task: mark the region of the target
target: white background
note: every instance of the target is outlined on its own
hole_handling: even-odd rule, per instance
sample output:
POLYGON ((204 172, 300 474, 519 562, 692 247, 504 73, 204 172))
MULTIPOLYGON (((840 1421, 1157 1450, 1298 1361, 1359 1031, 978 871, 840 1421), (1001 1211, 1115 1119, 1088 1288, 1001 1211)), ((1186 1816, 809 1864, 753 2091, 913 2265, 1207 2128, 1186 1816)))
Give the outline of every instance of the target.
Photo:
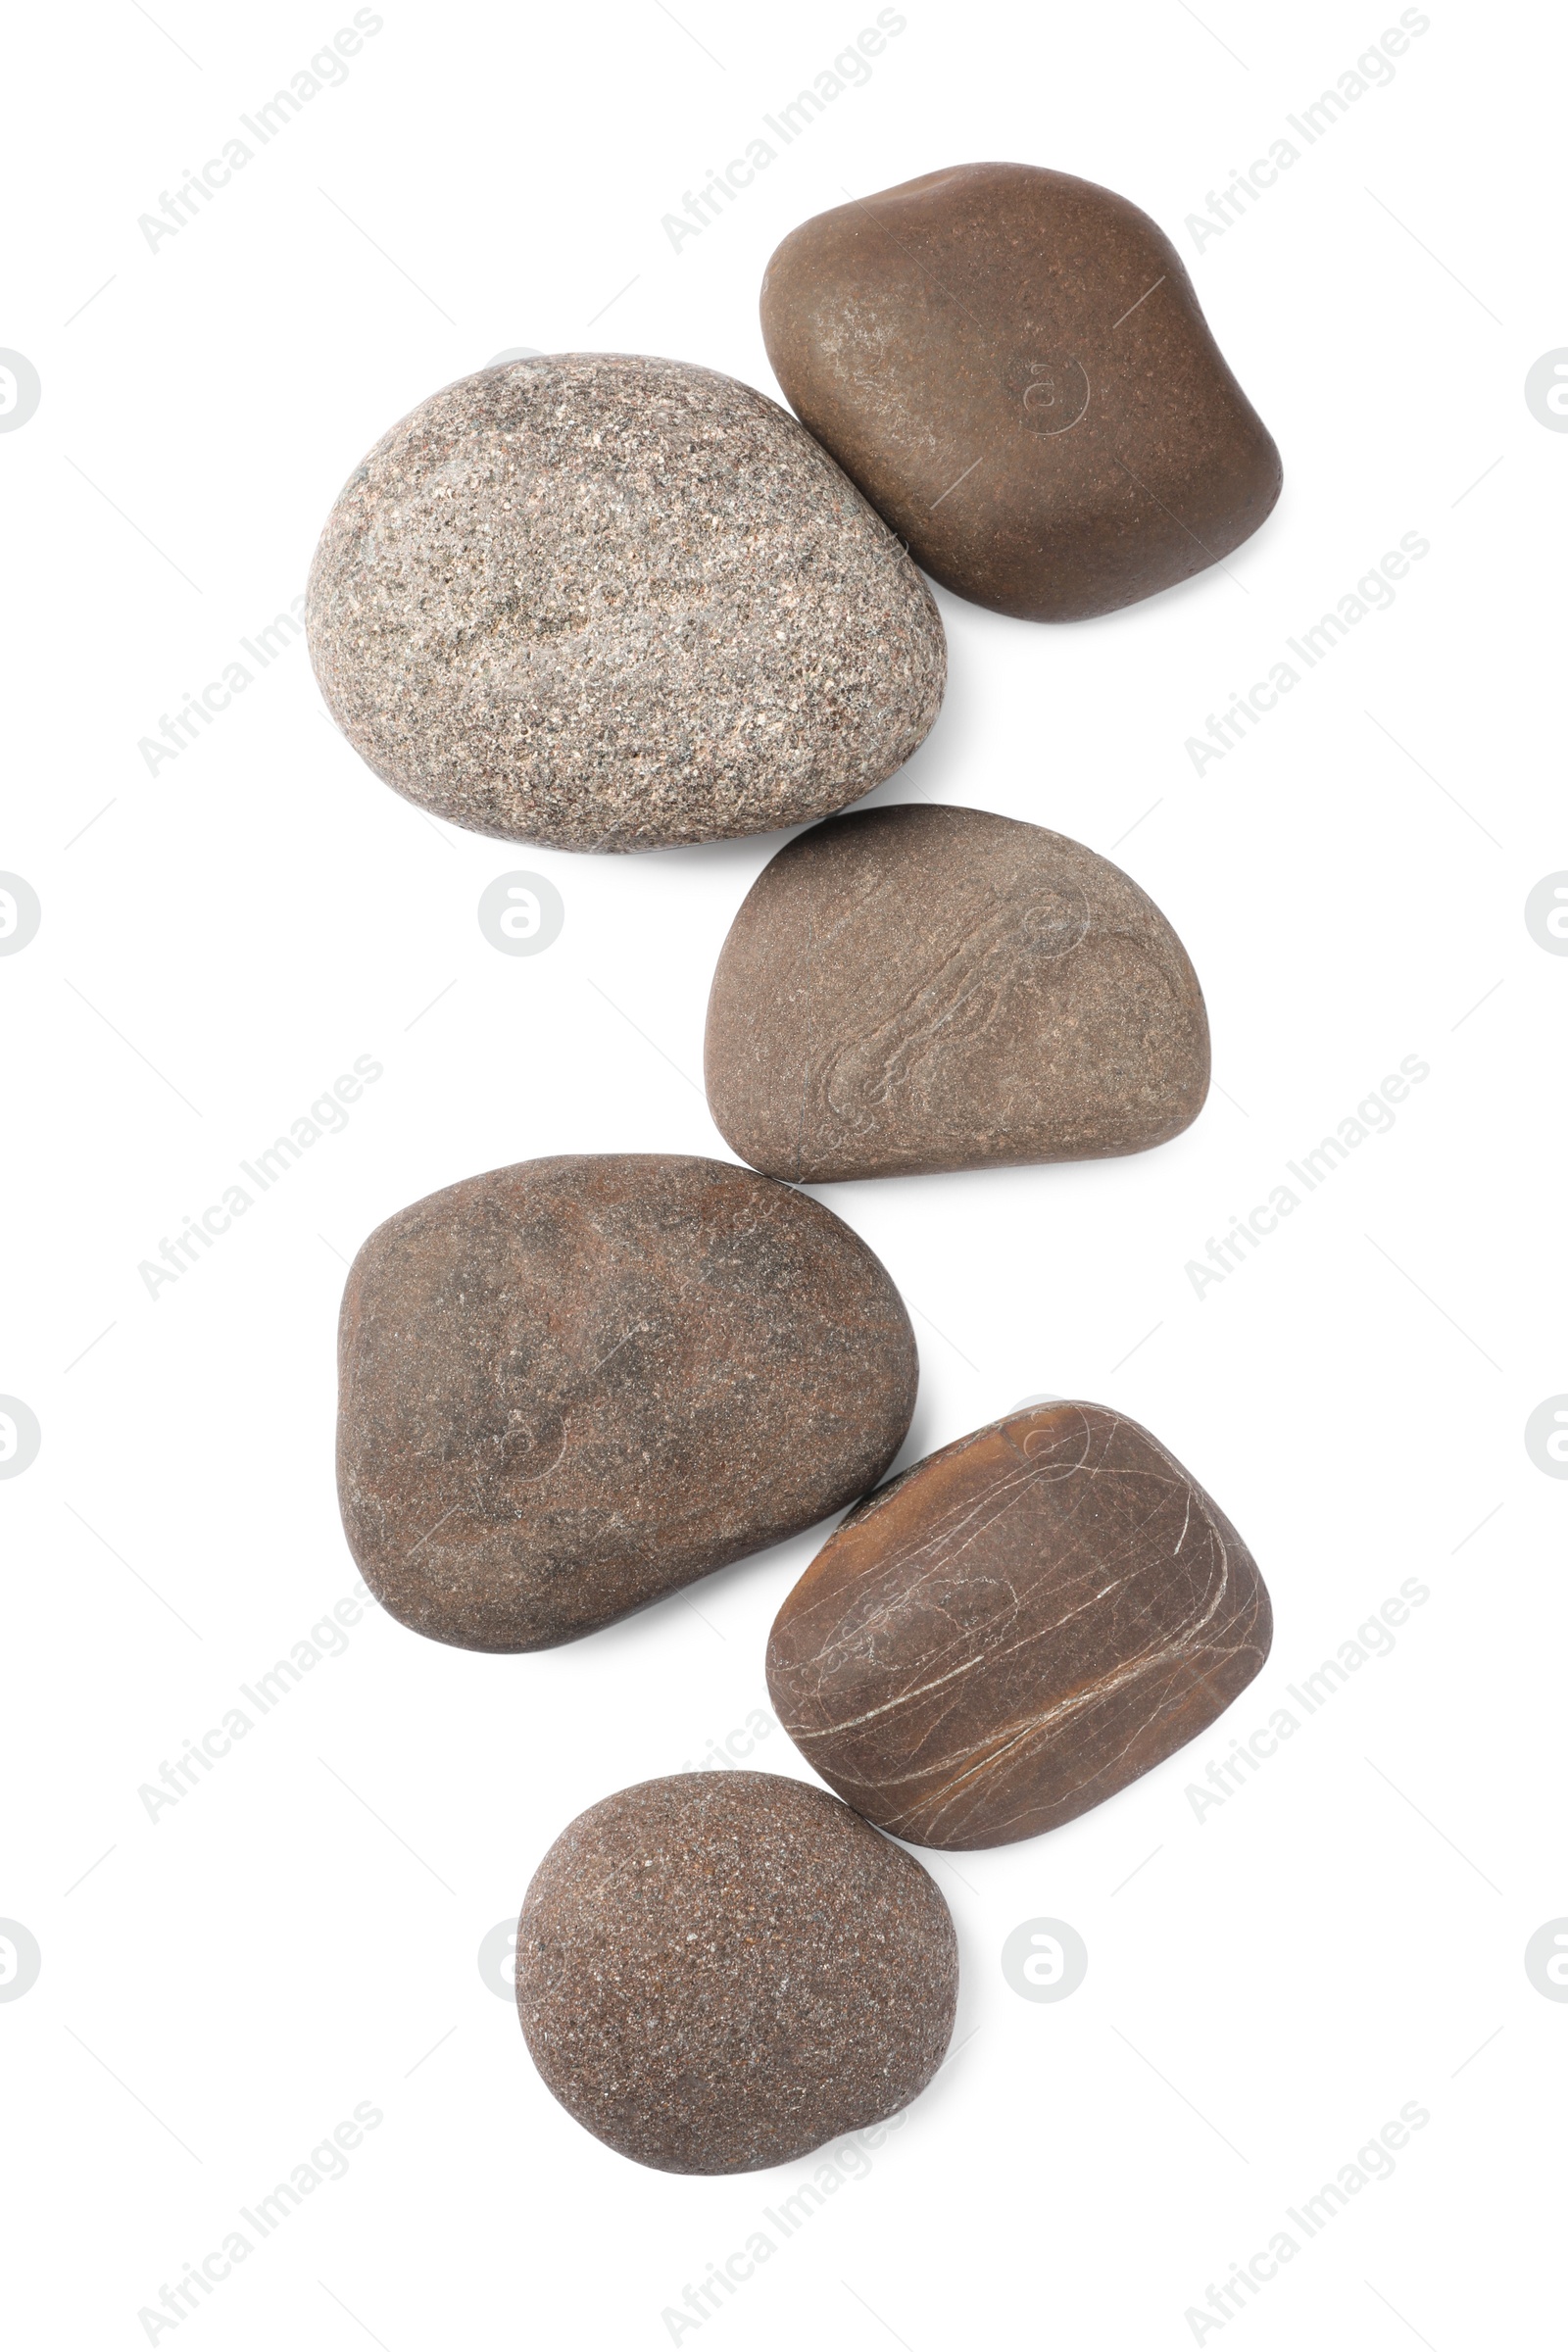
MULTIPOLYGON (((1049 1839, 932 1863, 961 1936, 960 2049, 900 2132, 687 2342, 738 2347, 1185 2346, 1205 2294, 1408 2101, 1431 2114, 1397 2160, 1216 2334, 1272 2347, 1523 2344, 1556 2309, 1565 2007, 1526 1980, 1526 1938, 1567 1908, 1561 1777, 1563 1486, 1526 1456, 1526 1415, 1568 1385, 1561 1262, 1562 1007, 1568 968, 1525 930, 1527 891, 1565 865, 1556 586, 1568 444, 1527 410, 1525 372, 1568 336, 1559 247, 1561 26, 1546 11, 1436 4, 1398 68, 1200 253, 1183 222, 1398 19, 1396 7, 1133 0, 1113 9, 908 2, 906 30, 718 222, 674 253, 660 221, 875 18, 847 0, 763 13, 719 0, 550 12, 395 0, 352 66, 178 234, 150 251, 136 221, 350 20, 325 0, 248 10, 102 0, 15 36, 5 164, 12 253, 0 337, 40 370, 42 405, 0 444, 10 685, 0 859, 42 899, 38 937, 0 967, 9 1117, 0 1386, 39 1416, 39 1457, 1 1491, 6 1817, 0 1910, 38 1939, 38 1982, 0 2009, 12 2337, 24 2346, 137 2346, 158 2296, 363 2101, 384 2115, 351 2161, 160 2342, 210 2346, 665 2345, 664 2312, 812 2169, 720 2180, 663 2178, 612 2155, 552 2103, 475 1955, 565 1821, 619 1785, 697 1762, 762 1702, 765 1631, 821 1530, 564 1650, 495 1659, 424 1643, 378 1613, 156 1821, 137 1791, 354 1587, 332 1492, 333 1331, 345 1261, 376 1221, 433 1187, 538 1152, 639 1149, 726 1154, 699 1089, 705 994, 727 923, 778 838, 594 861, 458 835, 383 789, 330 728, 298 642, 156 776, 136 747, 299 592, 325 511, 360 455, 416 400, 509 347, 639 349, 708 364, 773 391, 756 313, 767 254, 811 213, 950 163, 1001 157, 1066 168, 1131 196, 1178 240, 1218 339, 1285 456, 1277 514, 1223 572, 1098 623, 1039 628, 942 596, 953 680, 934 734, 878 798, 959 802, 1044 822, 1117 858, 1176 923, 1207 992, 1218 1086, 1196 1127, 1157 1153, 1100 1164, 822 1188, 905 1289, 923 1353, 910 1458, 1043 1392, 1106 1400, 1149 1424, 1208 1487, 1253 1546, 1277 1608, 1273 1660, 1209 1738, 1049 1839), (1240 749, 1196 776, 1185 741, 1408 531, 1432 552, 1240 749), (1239 1273, 1196 1298, 1187 1263, 1408 1054, 1432 1075, 1239 1273), (154 1299, 136 1269, 363 1054, 385 1065, 350 1119, 154 1299), (1187 1787, 1412 1576, 1430 1600, 1238 1793, 1196 1819, 1187 1787), (480 890, 519 866, 556 882, 566 922, 548 954, 503 957, 476 927, 480 890), (1047 1914, 1085 1937, 1088 1980, 1058 2005, 1019 2000, 999 1969, 1007 1932, 1047 1914)), ((755 1762, 807 1775, 777 1730, 755 1762)))

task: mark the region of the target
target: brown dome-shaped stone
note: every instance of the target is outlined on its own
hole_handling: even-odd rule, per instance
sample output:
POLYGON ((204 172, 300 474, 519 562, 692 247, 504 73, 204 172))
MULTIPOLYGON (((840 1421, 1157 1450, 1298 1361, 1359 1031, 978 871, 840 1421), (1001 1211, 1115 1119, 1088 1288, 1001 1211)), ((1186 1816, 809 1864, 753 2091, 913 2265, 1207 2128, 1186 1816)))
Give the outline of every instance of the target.
POLYGON ((1198 1115, 1209 1084, 1209 1038, 1203 999, 1188 955, 1162 912, 1116 865, 1058 834, 982 810, 909 804, 846 814, 797 837, 768 863, 740 908, 722 948, 710 998, 705 1057, 710 1108, 731 1149, 764 1171, 799 1184, 1136 1152, 1173 1138, 1198 1115))

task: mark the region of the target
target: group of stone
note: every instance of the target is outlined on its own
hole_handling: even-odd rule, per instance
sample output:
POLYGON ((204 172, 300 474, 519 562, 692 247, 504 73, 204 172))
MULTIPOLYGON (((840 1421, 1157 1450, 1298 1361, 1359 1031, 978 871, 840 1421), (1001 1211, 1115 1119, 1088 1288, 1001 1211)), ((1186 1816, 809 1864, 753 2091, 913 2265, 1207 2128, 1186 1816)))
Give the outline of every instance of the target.
POLYGON ((1203 1730, 1259 1670, 1271 1635, 1268 1594, 1237 1531, 1158 1441, 1111 1408, 1062 1400, 1016 1411, 879 1485, 908 1432, 918 1379, 914 1336, 892 1279, 861 1239, 798 1184, 1131 1152, 1171 1139, 1199 1113, 1208 1085, 1208 1027, 1196 972, 1169 923, 1130 878, 1080 844, 994 813, 915 805, 835 815, 906 760, 934 721, 946 680, 945 635, 917 564, 956 594, 1029 619, 1105 614, 1218 562, 1258 525, 1279 492, 1278 453, 1215 348, 1175 250, 1142 212, 1102 188, 1047 171, 993 164, 940 172, 808 221, 772 257, 761 295, 768 358, 805 425, 746 385, 683 363, 596 353, 498 364, 434 395, 387 433, 346 485, 325 526, 309 586, 312 654, 328 708, 371 767, 419 806, 483 833, 587 851, 648 848, 822 820, 771 859, 737 914, 713 977, 705 1056, 712 1117, 746 1166, 690 1156, 619 1154, 543 1158, 465 1180, 401 1211, 368 1239, 349 1275, 340 1333, 339 1486, 348 1540, 373 1592, 408 1627, 479 1651, 528 1651, 575 1639, 853 1504, 777 1613, 766 1671, 779 1721, 837 1797, 775 1774, 684 1774, 620 1790, 573 1821, 538 1867, 519 1919, 516 1989, 527 2045, 551 2090, 592 2132, 644 2164, 703 2174, 772 2166, 906 2106, 946 2053, 958 1984, 953 1922, 929 1874, 891 1838, 959 1849, 1035 1837, 1102 1801, 1203 1730))

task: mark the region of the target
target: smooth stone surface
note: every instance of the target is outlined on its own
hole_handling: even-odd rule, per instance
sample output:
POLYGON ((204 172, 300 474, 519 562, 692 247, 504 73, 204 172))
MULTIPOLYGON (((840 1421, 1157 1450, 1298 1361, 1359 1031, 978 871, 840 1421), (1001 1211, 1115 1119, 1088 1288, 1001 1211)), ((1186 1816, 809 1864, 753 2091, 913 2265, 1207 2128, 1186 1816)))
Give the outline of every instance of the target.
POLYGON ((1064 173, 1012 164, 975 164, 930 174, 819 216, 794 231, 774 253, 763 279, 761 318, 768 358, 790 403, 938 582, 1002 612, 1039 620, 1070 620, 1113 612, 1219 563, 1262 524, 1280 493, 1280 455, 1214 343, 1178 252, 1151 219, 1119 195, 1064 173))
POLYGON ((828 813, 869 790, 907 760, 935 719, 945 684, 945 638, 932 597, 899 542, 798 421, 753 388, 705 368, 654 358, 587 353, 496 365, 430 397, 383 437, 345 486, 325 525, 310 576, 307 624, 318 683, 335 721, 375 773, 424 809, 481 833, 577 850, 634 850, 771 829, 828 813))
POLYGON ((722 949, 710 994, 705 1054, 709 1105, 731 1149, 766 1173, 803 1183, 1127 1153, 1169 1140, 1198 1116, 1209 1083, 1209 1037, 1201 991, 1186 951, 1158 908, 1118 867, 1061 835, 981 810, 909 804, 838 817, 795 839, 768 863, 740 908, 722 949))
POLYGON ((402 1210, 369 1236, 350 1270, 340 1321, 339 1492, 347 1540, 372 1592, 401 1623, 468 1649, 513 1651, 551 1646, 591 1631, 724 1564, 795 1534, 849 1502, 884 1472, 906 1434, 918 1378, 913 1331, 894 1286, 874 1253, 825 1207, 750 1171, 697 1156, 612 1154, 541 1158, 463 1181, 402 1210))
POLYGON ((840 2135, 880 2122, 908 2105, 939 2068, 951 2035, 957 1989, 956 1936, 944 1899, 924 1869, 823 1790, 769 1773, 701 1771, 644 1783, 604 1800, 578 1817, 549 1850, 526 1892, 517 1936, 517 2005, 529 2051, 548 2087, 576 2120, 618 2152, 663 2171, 716 2175, 782 2165, 840 2135))
POLYGON ((1097 1404, 1059 1401, 1019 1411, 927 1457, 851 1512, 786 1599, 769 1637, 767 1678, 778 1717, 815 1770, 869 1821, 913 1843, 957 1849, 1004 1844, 1057 1827, 1102 1802, 1205 1730, 1261 1669, 1272 1636, 1270 1600, 1246 1544, 1190 1474, 1141 1426, 1097 1404))

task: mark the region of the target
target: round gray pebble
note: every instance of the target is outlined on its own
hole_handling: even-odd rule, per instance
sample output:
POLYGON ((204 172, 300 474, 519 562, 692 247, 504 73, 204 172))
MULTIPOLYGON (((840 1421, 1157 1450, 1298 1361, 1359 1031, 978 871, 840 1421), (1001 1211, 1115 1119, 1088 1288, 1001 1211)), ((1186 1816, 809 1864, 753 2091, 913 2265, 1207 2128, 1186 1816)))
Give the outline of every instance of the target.
POLYGON ((384 436, 349 480, 327 519, 311 572, 307 624, 319 688, 339 727, 377 774, 419 807, 485 835, 586 851, 642 849, 768 830, 826 815, 869 791, 906 760, 935 721, 946 678, 946 642, 933 599, 903 546, 830 458, 791 416, 751 387, 701 367, 640 356, 574 354, 495 365, 431 396, 384 436))

